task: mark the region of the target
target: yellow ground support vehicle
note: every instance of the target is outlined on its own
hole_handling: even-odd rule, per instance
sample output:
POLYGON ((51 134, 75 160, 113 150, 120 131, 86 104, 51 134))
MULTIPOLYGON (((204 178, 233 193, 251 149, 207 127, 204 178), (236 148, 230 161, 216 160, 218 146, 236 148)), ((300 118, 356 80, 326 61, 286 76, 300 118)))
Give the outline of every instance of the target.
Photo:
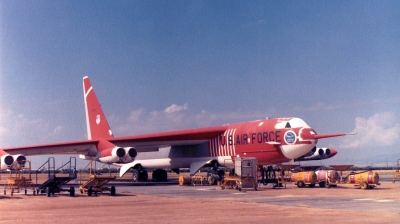
POLYGON ((292 173, 291 176, 291 181, 295 183, 299 188, 302 188, 306 186, 313 187, 315 187, 315 185, 317 181, 317 177, 315 172, 313 171, 299 171, 301 172, 292 173))
POLYGON ((353 172, 348 175, 347 179, 347 183, 350 184, 354 184, 354 186, 358 186, 362 189, 372 189, 378 185, 380 185, 379 180, 379 176, 377 172, 371 171, 366 171, 358 173, 353 172))
POLYGON ((4 195, 6 195, 7 190, 9 190, 11 194, 12 197, 14 193, 18 193, 21 191, 20 190, 24 189, 26 195, 27 193, 27 189, 30 189, 29 188, 33 190, 33 195, 35 195, 36 191, 32 181, 31 174, 31 162, 27 160, 24 160, 19 162, 19 167, 15 169, 10 170, 10 174, 5 184, 4 185, 4 195), (28 164, 28 166, 25 165, 28 164))
POLYGON ((250 157, 244 157, 242 158, 235 158, 235 162, 234 175, 230 176, 225 176, 221 184, 221 189, 229 188, 233 188, 238 190, 240 191, 244 188, 252 188, 257 191, 258 187, 257 168, 257 164, 258 160, 256 158, 250 157))
MULTIPOLYGON (((89 178, 85 183, 81 184, 79 188, 81 193, 86 193, 89 195, 87 196, 92 196, 93 192, 96 196, 98 192, 102 193, 104 191, 110 191, 112 197, 116 195, 116 190, 115 186, 107 187, 105 187, 106 184, 111 181, 116 179, 116 176, 111 176, 111 172, 109 172, 109 175, 102 176, 96 175, 96 163, 95 161, 91 161, 84 169, 85 170, 90 164, 89 177, 89 178), (93 166, 93 162, 95 163, 94 168, 93 166)), ((110 167, 108 170, 110 171, 110 167)))

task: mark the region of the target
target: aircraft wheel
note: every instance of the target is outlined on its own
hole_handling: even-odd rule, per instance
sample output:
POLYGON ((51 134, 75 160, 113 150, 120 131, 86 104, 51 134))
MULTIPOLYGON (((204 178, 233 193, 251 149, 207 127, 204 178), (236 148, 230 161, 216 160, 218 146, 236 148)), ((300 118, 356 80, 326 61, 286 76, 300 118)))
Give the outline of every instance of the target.
POLYGON ((324 188, 326 187, 326 182, 324 181, 319 183, 319 187, 324 188))
POLYGON ((92 187, 89 187, 88 192, 88 196, 92 196, 93 191, 92 187))
POLYGON ((167 174, 166 170, 161 169, 157 169, 153 171, 152 175, 152 179, 153 181, 166 182, 167 180, 167 174))
POLYGON ((50 188, 48 187, 47 186, 45 191, 46 193, 47 198, 48 197, 50 197, 51 191, 50 193, 50 188))
POLYGON ((75 193, 75 188, 71 186, 70 189, 70 196, 73 197, 74 197, 75 193))
POLYGON ((365 182, 361 182, 360 184, 360 188, 364 190, 367 189, 368 189, 368 184, 365 182))
POLYGON ((213 174, 207 177, 207 178, 209 185, 216 185, 217 181, 217 175, 213 174))
POLYGON ((138 180, 139 173, 137 169, 133 169, 132 172, 132 180, 133 182, 137 182, 138 180))
POLYGON ((147 170, 140 170, 139 174, 138 175, 138 180, 141 181, 148 181, 148 174, 147 170))
POLYGON ((115 186, 112 186, 110 192, 111 192, 111 196, 115 196, 116 194, 116 190, 115 186))
POLYGON ((303 181, 301 181, 297 182, 298 189, 299 188, 303 188, 305 185, 303 181))
POLYGON ((153 171, 152 174, 152 181, 160 181, 159 178, 159 169, 157 169, 153 171))

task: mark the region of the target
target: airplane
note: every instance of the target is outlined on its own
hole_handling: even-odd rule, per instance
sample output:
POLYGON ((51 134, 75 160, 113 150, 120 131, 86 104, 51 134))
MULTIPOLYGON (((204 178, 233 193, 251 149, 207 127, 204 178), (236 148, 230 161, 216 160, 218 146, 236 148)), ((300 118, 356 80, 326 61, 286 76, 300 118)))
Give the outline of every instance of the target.
POLYGON ((132 168, 133 180, 142 179, 147 180, 147 169, 153 169, 153 179, 166 180, 167 176, 167 168, 179 173, 180 168, 189 168, 191 176, 204 167, 219 167, 233 165, 236 157, 257 157, 259 165, 265 165, 289 162, 299 159, 303 161, 329 158, 335 155, 337 151, 330 149, 317 149, 316 145, 319 139, 329 138, 350 135, 345 133, 331 134, 318 134, 301 119, 295 117, 266 119, 240 123, 209 127, 121 137, 114 137, 88 76, 84 76, 83 82, 84 97, 88 140, 16 147, 0 149, 1 162, 1 169, 21 166, 20 162, 26 160, 25 156, 34 155, 59 154, 74 154, 83 159, 96 161, 120 167, 120 177, 132 168))

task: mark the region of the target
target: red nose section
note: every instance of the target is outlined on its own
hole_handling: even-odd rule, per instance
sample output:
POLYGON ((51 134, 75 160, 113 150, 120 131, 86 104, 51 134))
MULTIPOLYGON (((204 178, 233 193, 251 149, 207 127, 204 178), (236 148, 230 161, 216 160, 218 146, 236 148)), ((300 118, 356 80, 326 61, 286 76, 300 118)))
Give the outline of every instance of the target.
POLYGON ((300 137, 304 140, 313 140, 315 135, 316 135, 316 133, 313 129, 309 128, 303 128, 305 129, 301 129, 300 137))
POLYGON ((330 155, 327 157, 330 158, 336 155, 337 153, 337 151, 333 149, 330 149, 330 155))

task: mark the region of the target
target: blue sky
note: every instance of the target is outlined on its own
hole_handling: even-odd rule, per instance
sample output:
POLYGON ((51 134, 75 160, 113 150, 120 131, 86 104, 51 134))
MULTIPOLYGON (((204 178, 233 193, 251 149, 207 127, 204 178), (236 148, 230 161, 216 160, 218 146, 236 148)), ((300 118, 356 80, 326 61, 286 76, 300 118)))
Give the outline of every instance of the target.
POLYGON ((272 117, 300 117, 319 133, 357 132, 357 135, 320 141, 318 147, 331 147, 340 152, 337 156, 323 164, 369 164, 394 163, 400 156, 399 138, 400 132, 400 3, 396 1, 193 1, 10 1, 2 0, 0 4, 0 146, 5 147, 87 139, 82 88, 82 76, 89 76, 115 135, 120 136, 232 123, 272 117))

